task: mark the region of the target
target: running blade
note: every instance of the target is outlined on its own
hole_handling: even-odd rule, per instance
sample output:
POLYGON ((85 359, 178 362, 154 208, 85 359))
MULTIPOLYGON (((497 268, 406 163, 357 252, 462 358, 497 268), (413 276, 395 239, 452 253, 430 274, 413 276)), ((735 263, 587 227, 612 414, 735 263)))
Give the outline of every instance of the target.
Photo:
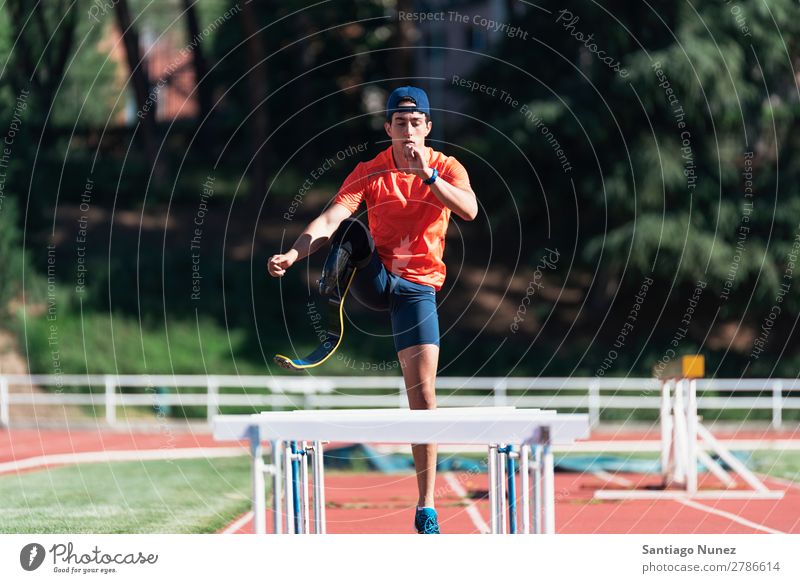
POLYGON ((290 370, 299 370, 316 367, 326 361, 335 351, 338 347, 341 340, 341 336, 337 336, 329 333, 325 341, 320 344, 317 348, 304 358, 293 359, 280 354, 276 354, 273 359, 275 363, 284 368, 290 370))
POLYGON ((293 359, 281 354, 276 354, 273 359, 276 364, 288 370, 297 371, 318 366, 325 362, 337 349, 341 343, 344 330, 344 302, 356 273, 355 268, 350 275, 347 284, 341 297, 333 297, 328 300, 328 328, 324 341, 305 358, 293 359))

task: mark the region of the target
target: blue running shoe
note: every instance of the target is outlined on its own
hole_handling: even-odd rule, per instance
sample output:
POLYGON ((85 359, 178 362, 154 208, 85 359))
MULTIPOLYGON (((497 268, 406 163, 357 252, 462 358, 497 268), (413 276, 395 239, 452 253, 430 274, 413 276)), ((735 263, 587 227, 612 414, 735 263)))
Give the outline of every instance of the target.
POLYGON ((440 534, 440 531, 437 518, 437 512, 432 508, 425 507, 423 508, 418 508, 416 511, 414 524, 418 534, 440 534))

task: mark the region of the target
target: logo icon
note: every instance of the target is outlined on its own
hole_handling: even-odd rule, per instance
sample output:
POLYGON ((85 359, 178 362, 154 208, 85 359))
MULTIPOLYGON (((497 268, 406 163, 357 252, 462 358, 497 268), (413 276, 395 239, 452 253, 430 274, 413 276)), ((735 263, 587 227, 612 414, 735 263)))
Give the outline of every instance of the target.
POLYGON ((23 547, 20 553, 20 563, 23 569, 27 571, 33 571, 40 567, 45 558, 45 550, 43 546, 37 543, 30 543, 23 547))
POLYGON ((392 258, 390 271, 398 276, 407 265, 408 265, 415 254, 412 248, 417 243, 417 238, 413 239, 413 241, 409 235, 404 235, 399 244, 392 249, 392 258))

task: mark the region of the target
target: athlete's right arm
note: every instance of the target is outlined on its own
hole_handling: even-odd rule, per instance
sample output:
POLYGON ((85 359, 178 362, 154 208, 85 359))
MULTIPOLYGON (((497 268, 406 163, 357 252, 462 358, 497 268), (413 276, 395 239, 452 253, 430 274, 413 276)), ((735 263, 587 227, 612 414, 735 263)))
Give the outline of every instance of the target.
POLYGON ((271 256, 268 261, 268 273, 274 277, 282 277, 290 266, 297 261, 313 253, 326 243, 336 230, 342 221, 352 215, 351 211, 341 204, 333 203, 323 213, 309 224, 288 252, 271 256))

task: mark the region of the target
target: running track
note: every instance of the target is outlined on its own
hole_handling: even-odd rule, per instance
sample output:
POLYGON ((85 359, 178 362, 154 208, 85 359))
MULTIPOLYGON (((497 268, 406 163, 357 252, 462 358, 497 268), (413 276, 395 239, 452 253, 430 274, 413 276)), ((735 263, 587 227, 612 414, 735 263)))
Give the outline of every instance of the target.
MULTIPOLYGON (((626 474, 557 473, 555 478, 556 500, 556 528, 558 533, 685 533, 700 534, 719 533, 742 534, 778 532, 800 533, 800 484, 767 478, 769 488, 785 490, 783 500, 621 501, 597 501, 592 499, 593 492, 600 488, 640 486, 657 482, 658 477, 626 474)), ((210 455, 240 455, 246 452, 246 443, 219 443, 206 433, 143 433, 99 431, 0 430, 0 474, 30 471, 71 463, 120 459, 203 457, 210 455)), ((328 533, 411 533, 416 487, 414 474, 388 475, 327 472, 326 479, 328 533)), ((448 533, 476 533, 486 530, 489 521, 486 474, 439 473, 436 485, 437 503, 442 531, 448 533)), ((796 432, 740 431, 717 436, 725 440, 745 440, 763 442, 765 449, 779 440, 797 440, 800 436, 796 432)), ((627 441, 648 442, 658 438, 657 432, 637 433, 596 433, 591 440, 606 443, 627 441)), ((251 532, 252 516, 248 513, 238 518, 226 528, 224 532, 251 532)), ((704 476, 701 488, 717 488, 704 476)))

